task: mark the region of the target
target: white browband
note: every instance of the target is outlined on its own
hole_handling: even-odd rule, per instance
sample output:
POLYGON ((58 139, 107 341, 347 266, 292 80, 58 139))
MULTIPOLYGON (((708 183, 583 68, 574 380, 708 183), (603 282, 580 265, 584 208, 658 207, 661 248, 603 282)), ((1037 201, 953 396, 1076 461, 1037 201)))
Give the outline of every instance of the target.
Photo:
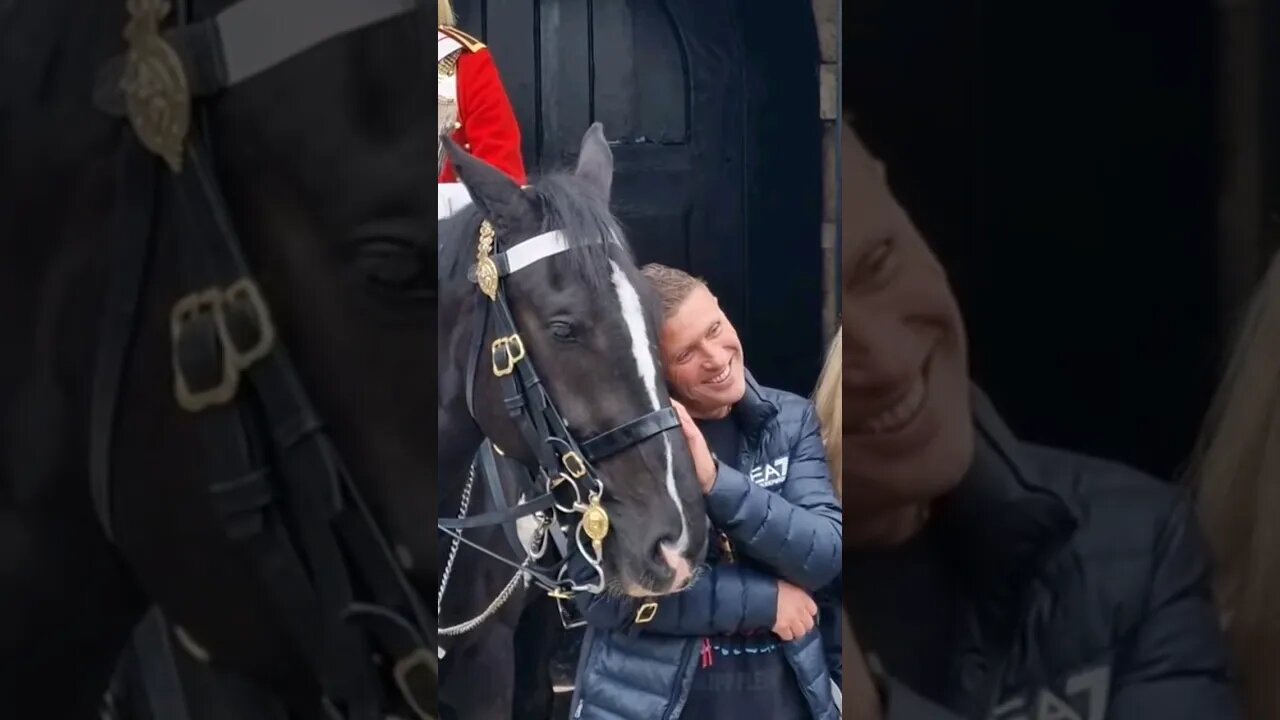
MULTIPOLYGON (((503 275, 509 275, 540 261, 569 250, 570 246, 561 231, 555 230, 532 237, 513 246, 498 256, 504 259, 500 265, 503 275)), ((466 188, 460 183, 439 183, 437 187, 438 199, 438 221, 453 215, 472 203, 466 188)), ((623 245, 615 235, 609 239, 619 246, 623 245)))
MULTIPOLYGON (((562 231, 555 230, 532 237, 517 244, 500 254, 505 259, 505 263, 499 263, 504 275, 510 275, 533 264, 568 250, 570 246, 562 231)), ((616 236, 611 236, 610 240, 621 247, 620 242, 616 236)), ((593 244, 604 244, 605 240, 601 240, 593 244)))
POLYGON ((556 255, 569 249, 568 242, 561 231, 556 230, 530 238, 517 244, 501 254, 506 260, 505 274, 512 274, 542 260, 556 255))

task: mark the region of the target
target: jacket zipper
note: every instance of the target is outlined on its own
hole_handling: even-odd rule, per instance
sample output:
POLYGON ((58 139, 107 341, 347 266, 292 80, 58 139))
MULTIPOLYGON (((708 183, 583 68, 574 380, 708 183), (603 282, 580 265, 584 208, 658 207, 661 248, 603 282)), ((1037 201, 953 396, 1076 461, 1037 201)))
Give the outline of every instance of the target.
POLYGON ((986 703, 982 717, 976 720, 984 720, 991 717, 1000 701, 1000 695, 1003 688, 1003 677, 1008 667, 1010 658, 1017 643, 1025 621, 1035 600, 1035 587, 1036 583, 1033 579, 1028 585, 1025 595, 1020 602, 1019 613, 1015 616, 1018 620, 1018 624, 1015 628, 1012 636, 993 667, 993 671, 987 679, 984 694, 986 703))
MULTIPOLYGON (((684 701, 687 699, 687 683, 685 675, 690 661, 698 653, 692 653, 686 652, 681 660, 680 664, 677 671, 677 677, 679 681, 675 689, 675 695, 671 697, 667 712, 662 716, 662 720, 671 720, 679 715, 676 714, 683 710, 684 701), (680 696, 685 696, 683 701, 680 696)), ((692 644, 689 649, 693 649, 692 644)))

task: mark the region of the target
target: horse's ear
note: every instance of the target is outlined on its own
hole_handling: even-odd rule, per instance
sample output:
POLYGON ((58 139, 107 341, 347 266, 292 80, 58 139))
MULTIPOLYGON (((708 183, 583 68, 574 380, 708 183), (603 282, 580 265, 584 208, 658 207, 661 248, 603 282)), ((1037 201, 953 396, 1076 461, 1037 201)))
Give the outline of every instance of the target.
POLYGON ((597 122, 591 125, 584 136, 581 146, 575 175, 601 190, 607 200, 610 196, 614 165, 612 153, 605 137, 602 124, 597 122))
POLYGON ((452 138, 444 137, 442 141, 459 179, 466 188, 472 200, 488 219, 498 228, 512 228, 520 226, 528 220, 534 209, 532 203, 516 182, 495 167, 463 150, 452 138))

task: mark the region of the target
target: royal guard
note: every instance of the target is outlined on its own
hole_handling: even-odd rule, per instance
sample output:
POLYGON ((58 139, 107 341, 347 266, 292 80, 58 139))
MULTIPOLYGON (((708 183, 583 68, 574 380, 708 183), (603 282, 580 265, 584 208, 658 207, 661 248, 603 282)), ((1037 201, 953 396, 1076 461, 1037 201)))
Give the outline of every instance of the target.
MULTIPOLYGON (((498 168, 522 185, 526 183, 519 126, 490 51, 479 41, 454 27, 455 18, 448 0, 438 0, 438 133, 441 138, 447 135, 473 155, 498 168)), ((438 183, 457 183, 457 179, 440 142, 438 157, 438 183)))

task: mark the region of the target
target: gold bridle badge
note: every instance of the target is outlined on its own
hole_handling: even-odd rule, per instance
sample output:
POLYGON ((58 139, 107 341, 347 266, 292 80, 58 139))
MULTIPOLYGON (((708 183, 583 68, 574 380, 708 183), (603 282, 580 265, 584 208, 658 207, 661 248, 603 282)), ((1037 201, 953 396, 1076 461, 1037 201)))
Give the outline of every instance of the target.
POLYGON ((599 496, 591 499, 590 503, 585 510, 581 520, 584 532, 591 540, 598 559, 602 555, 604 539, 608 536, 610 528, 610 520, 607 512, 600 503, 599 496))
POLYGON ((483 293, 492 301, 496 300, 499 278, 497 266, 491 256, 494 246, 496 233, 489 221, 485 219, 480 226, 475 277, 477 283, 483 293))
POLYGON ((181 172, 184 145, 191 121, 191 93, 183 64, 177 53, 161 34, 160 23, 170 10, 170 3, 165 0, 128 0, 127 7, 131 17, 123 33, 129 45, 124 73, 120 83, 130 123, 143 146, 163 158, 173 172, 181 172))

